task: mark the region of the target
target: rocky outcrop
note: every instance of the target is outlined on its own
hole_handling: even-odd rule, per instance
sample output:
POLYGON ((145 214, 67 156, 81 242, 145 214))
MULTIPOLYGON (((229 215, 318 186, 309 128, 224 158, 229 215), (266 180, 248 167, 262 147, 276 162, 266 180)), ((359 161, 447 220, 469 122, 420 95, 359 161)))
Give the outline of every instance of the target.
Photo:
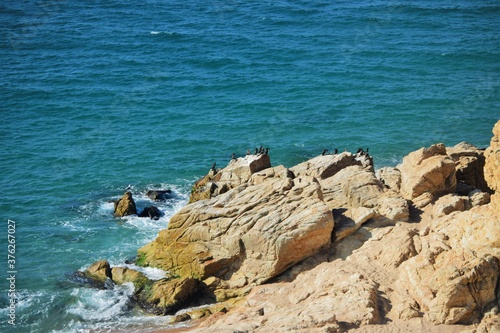
POLYGON ((139 255, 143 264, 161 268, 183 276, 193 277, 203 279, 213 276, 229 282, 231 286, 240 287, 250 284, 260 284, 279 274, 292 265, 315 253, 323 247, 329 245, 333 226, 332 213, 322 201, 322 193, 319 183, 312 177, 301 177, 293 178, 288 170, 281 166, 254 173, 248 182, 213 199, 200 201, 186 206, 171 218, 168 229, 161 231, 157 239, 139 250, 139 255))
POLYGON ((489 192, 481 185, 481 150, 463 143, 449 149, 439 144, 410 153, 397 168, 383 168, 375 174, 370 156, 347 153, 318 156, 289 169, 283 166, 271 167, 267 155, 249 155, 245 158, 233 159, 225 169, 214 169, 192 189, 194 200, 171 218, 167 229, 160 232, 157 239, 139 250, 137 265, 158 267, 170 271, 170 277, 157 281, 145 280, 141 272, 115 267, 108 273, 105 263, 95 263, 86 275, 121 283, 132 282, 136 288, 135 299, 151 312, 160 314, 171 313, 196 301, 224 302, 211 309, 201 308, 176 314, 173 320, 180 321, 212 315, 197 330, 201 332, 346 332, 459 332, 466 328, 473 332, 492 330, 498 322, 500 307, 500 204, 498 192, 500 185, 500 121, 495 127, 491 145, 484 153, 484 176, 489 192), (262 163, 256 168, 250 166, 258 160, 262 163))
POLYGON ((221 170, 217 170, 214 166, 207 175, 197 181, 192 188, 189 203, 214 197, 240 185, 247 182, 254 173, 271 167, 270 159, 268 154, 261 154, 251 155, 249 154, 244 157, 231 160, 228 166, 221 170))
POLYGON ((404 198, 411 200, 420 196, 425 193, 429 193, 433 195, 440 195, 455 192, 457 181, 455 167, 455 163, 446 153, 446 147, 442 144, 437 144, 429 147, 421 149, 411 153, 404 158, 402 163, 398 167, 401 173, 401 188, 400 192, 404 198))
POLYGON ((122 217, 137 214, 137 211, 135 202, 132 196, 132 193, 127 191, 123 196, 123 197, 114 202, 114 216, 118 217, 122 217))

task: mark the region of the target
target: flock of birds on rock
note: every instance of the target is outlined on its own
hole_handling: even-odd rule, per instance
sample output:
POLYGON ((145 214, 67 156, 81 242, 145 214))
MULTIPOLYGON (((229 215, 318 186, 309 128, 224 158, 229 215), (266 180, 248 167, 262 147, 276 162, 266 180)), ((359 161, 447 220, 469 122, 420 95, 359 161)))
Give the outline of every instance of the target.
MULTIPOLYGON (((264 148, 261 144, 260 148, 255 148, 254 155, 268 155, 269 153, 270 148, 264 148)), ((236 160, 237 158, 235 153, 233 151, 232 155, 231 160, 236 160)), ((248 149, 246 153, 247 156, 252 154, 250 149, 248 149)))
MULTIPOLYGON (((365 151, 363 148, 358 148, 358 149, 355 155, 357 157, 363 156, 370 157, 369 152, 369 147, 368 149, 367 147, 365 151)), ((338 154, 338 150, 339 149, 335 148, 333 154, 329 154, 329 149, 324 149, 321 154, 322 156, 329 155, 336 155, 338 154)), ((345 152, 347 152, 347 148, 346 147, 345 152)))
MULTIPOLYGON (((255 148, 254 154, 252 155, 268 155, 269 153, 270 148, 268 147, 264 148, 262 145, 258 148, 255 148)), ((370 158, 369 152, 369 148, 365 148, 367 149, 365 150, 362 148, 358 148, 357 152, 355 153, 356 157, 365 156, 368 158, 370 158)), ((333 154, 329 154, 329 149, 324 149, 321 154, 322 156, 329 155, 337 155, 339 151, 335 147, 333 154)), ((211 172, 212 170, 215 174, 217 172, 216 167, 216 162, 214 162, 211 168, 211 172)), ((236 154, 233 152, 231 156, 231 160, 236 160, 237 158, 236 154)), ((252 154, 250 149, 248 149, 246 153, 247 156, 252 154)), ((344 150, 347 151, 347 148, 344 150)))

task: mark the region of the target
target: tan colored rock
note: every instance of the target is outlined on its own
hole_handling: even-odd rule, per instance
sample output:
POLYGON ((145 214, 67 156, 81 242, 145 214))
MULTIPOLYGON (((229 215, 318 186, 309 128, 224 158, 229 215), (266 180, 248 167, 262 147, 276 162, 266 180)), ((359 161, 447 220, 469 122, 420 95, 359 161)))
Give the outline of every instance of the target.
POLYGON ((193 300, 193 299, 199 291, 199 282, 192 278, 181 278, 172 280, 164 279, 154 281, 150 288, 146 288, 141 291, 138 296, 138 299, 144 304, 148 311, 158 314, 164 315, 173 313, 193 300))
POLYGON ((354 233, 365 223, 379 216, 376 210, 372 208, 361 207, 357 207, 346 211, 341 214, 335 224, 335 241, 339 241, 350 235, 354 233))
POLYGON ((468 197, 465 197, 452 194, 449 194, 439 198, 435 203, 433 209, 433 215, 436 217, 440 217, 451 213, 457 211, 462 211, 470 209, 472 205, 471 204, 468 197))
POLYGON ((455 163, 451 158, 446 155, 446 147, 442 144, 436 144, 427 148, 423 148, 411 153, 404 158, 402 163, 397 167, 401 172, 401 193, 403 197, 409 200, 416 198, 425 193, 428 192, 434 195, 438 195, 450 193, 454 193, 456 188, 456 180, 455 163))
POLYGON ((485 179, 487 182, 489 187, 496 192, 491 199, 492 203, 497 206, 500 207, 500 143, 500 119, 495 125, 493 129, 493 136, 490 142, 490 146, 486 149, 485 154, 486 161, 484 169, 485 179))
POLYGON ((236 331, 271 332, 340 332, 340 322, 358 326, 378 323, 382 320, 379 310, 379 300, 376 283, 360 274, 348 262, 338 261, 333 265, 329 263, 322 263, 306 273, 302 273, 292 282, 271 284, 255 287, 242 304, 216 320, 201 324, 198 332, 232 332, 236 331))
POLYGON ((476 206, 488 204, 489 203, 491 198, 489 193, 483 192, 477 189, 476 189, 469 194, 469 199, 472 206, 476 206))
POLYGON ((329 245, 333 228, 333 217, 331 212, 323 202, 320 185, 314 178, 308 177, 290 178, 284 167, 278 167, 254 176, 251 181, 210 200, 199 201, 186 206, 170 219, 168 229, 161 231, 157 239, 139 250, 139 256, 144 259, 144 264, 161 268, 183 276, 190 276, 202 279, 212 276, 229 281, 232 288, 240 288, 248 284, 260 284, 275 276, 294 264, 317 252, 320 248, 329 245))
POLYGON ((208 174, 196 182, 193 186, 189 201, 191 203, 200 200, 208 199, 224 193, 231 189, 247 182, 254 173, 271 167, 269 155, 265 154, 260 154, 256 155, 247 155, 244 157, 231 160, 227 166, 221 170, 216 170, 212 169, 208 174))
POLYGON ((355 165, 361 165, 361 162, 354 159, 357 157, 349 152, 342 152, 344 153, 333 155, 321 155, 308 160, 297 165, 289 169, 298 177, 301 176, 310 176, 318 179, 319 180, 325 179, 334 176, 338 172, 348 166, 355 165))
POLYGON ((498 302, 498 296, 494 293, 499 280, 500 236, 500 218, 497 210, 490 205, 475 207, 468 211, 450 214, 432 222, 429 232, 421 237, 422 251, 416 256, 403 263, 400 267, 400 282, 406 289, 429 319, 435 323, 459 324, 470 324, 480 319, 483 310, 494 302, 498 302))
MULTIPOLYGON (((333 176, 320 181, 323 190, 324 200, 331 209, 337 210, 341 208, 349 209, 362 207, 375 209, 369 219, 377 217, 383 217, 388 220, 408 221, 409 217, 409 207, 407 201, 397 193, 384 187, 382 183, 375 175, 372 169, 368 169, 357 165, 349 166, 341 170, 333 176)), ((350 221, 344 221, 343 225, 351 229, 350 225, 357 228, 360 224, 367 222, 351 218, 350 221)), ((338 236, 343 238, 341 230, 342 226, 337 232, 338 236)))
POLYGON ((396 192, 399 192, 401 187, 401 173, 398 168, 392 167, 384 167, 380 169, 379 169, 376 174, 377 178, 381 180, 381 181, 387 188, 391 189, 396 192))
POLYGON ((109 262, 105 260, 100 260, 94 263, 85 270, 84 274, 91 278, 100 282, 104 282, 107 278, 112 278, 111 269, 109 262))
POLYGON ((390 220, 395 221, 409 221, 409 208, 407 200, 399 196, 389 194, 380 198, 377 205, 378 207, 378 214, 390 220))
POLYGON ((419 208, 423 208, 430 204, 430 203, 434 202, 434 198, 435 199, 433 194, 429 192, 426 192, 413 199, 412 201, 415 207, 419 208))
POLYGON ((325 201, 331 209, 342 207, 363 207, 372 208, 377 206, 378 200, 384 192, 384 188, 381 182, 377 179, 372 171, 360 166, 355 165, 346 167, 338 172, 333 176, 321 181, 325 201))
POLYGON ((480 324, 470 329, 464 331, 461 333, 500 333, 500 316, 497 311, 497 313, 496 314, 486 317, 482 319, 480 324))
POLYGON ((486 192, 490 190, 485 180, 483 171, 485 163, 484 151, 469 143, 465 142, 461 142, 453 147, 446 147, 447 154, 449 155, 456 164, 456 175, 458 183, 466 184, 482 190, 486 192))
POLYGON ((137 211, 134 199, 133 198, 131 192, 125 192, 125 193, 122 198, 118 199, 114 204, 114 216, 119 217, 123 217, 125 216, 137 214, 137 211))

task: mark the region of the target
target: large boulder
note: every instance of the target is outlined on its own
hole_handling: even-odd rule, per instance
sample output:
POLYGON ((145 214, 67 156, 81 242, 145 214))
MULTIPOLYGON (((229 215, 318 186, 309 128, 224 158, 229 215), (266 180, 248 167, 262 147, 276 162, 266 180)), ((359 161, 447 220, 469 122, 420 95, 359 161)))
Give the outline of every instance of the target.
POLYGON ((127 191, 123 196, 123 197, 114 202, 114 216, 118 217, 122 217, 137 214, 137 211, 135 202, 132 196, 132 193, 127 191))
POLYGON ((398 167, 401 173, 401 193, 404 198, 411 200, 420 196, 425 193, 429 193, 433 195, 440 195, 455 192, 457 182, 456 178, 455 163, 450 157, 446 155, 446 147, 442 144, 436 144, 426 148, 422 148, 404 157, 403 161, 398 167))
POLYGON ((247 182, 254 173, 271 167, 270 159, 268 154, 262 154, 250 155, 250 154, 243 157, 232 159, 226 167, 220 170, 216 169, 214 165, 208 174, 200 179, 193 185, 189 201, 189 203, 214 197, 240 185, 247 182))
POLYGON ((255 173, 248 182, 215 198, 195 202, 186 206, 171 218, 168 229, 161 231, 157 239, 139 250, 139 256, 142 264, 162 268, 178 275, 203 279, 212 276, 229 281, 234 285, 260 284, 279 274, 292 265, 317 252, 320 248, 329 245, 334 223, 331 210, 322 202, 322 193, 319 183, 312 177, 295 177, 285 168, 280 166, 255 173))

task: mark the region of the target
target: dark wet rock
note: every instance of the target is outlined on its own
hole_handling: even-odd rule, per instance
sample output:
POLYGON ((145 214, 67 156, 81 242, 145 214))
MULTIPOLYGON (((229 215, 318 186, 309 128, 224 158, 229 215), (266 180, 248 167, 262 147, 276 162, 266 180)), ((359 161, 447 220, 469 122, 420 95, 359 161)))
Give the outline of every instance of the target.
POLYGON ((153 220, 158 220, 163 214, 157 207, 153 206, 149 206, 145 208, 137 215, 140 217, 148 217, 153 220))
POLYGON ((165 201, 169 199, 173 198, 173 194, 171 190, 149 190, 148 192, 147 190, 146 196, 155 201, 165 201))
POLYGON ((88 276, 83 272, 79 271, 76 271, 69 274, 67 274, 67 281, 63 283, 62 281, 61 286, 67 287, 66 286, 74 287, 75 284, 82 287, 96 288, 101 289, 103 288, 103 283, 92 278, 88 276))

